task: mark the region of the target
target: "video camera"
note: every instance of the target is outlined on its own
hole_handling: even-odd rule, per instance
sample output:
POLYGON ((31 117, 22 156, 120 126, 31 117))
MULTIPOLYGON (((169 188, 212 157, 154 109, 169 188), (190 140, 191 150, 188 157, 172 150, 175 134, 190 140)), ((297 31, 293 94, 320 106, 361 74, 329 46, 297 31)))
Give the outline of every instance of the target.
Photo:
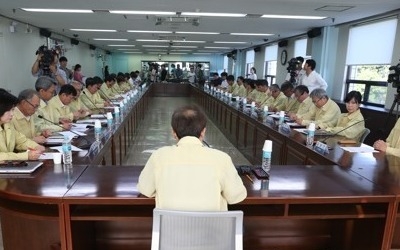
POLYGON ((48 76, 52 75, 49 67, 53 61, 54 59, 54 57, 55 51, 48 49, 48 47, 44 45, 41 45, 36 52, 36 55, 41 54, 42 54, 42 56, 39 62, 39 68, 42 69, 43 73, 43 75, 48 76))
POLYGON ((398 93, 400 90, 400 63, 394 66, 389 67, 390 72, 391 71, 393 71, 395 72, 388 75, 388 79, 387 81, 388 83, 392 83, 392 87, 394 87, 398 88, 398 93))
POLYGON ((293 58, 288 61, 288 65, 287 70, 289 74, 290 72, 290 81, 292 84, 296 82, 296 81, 298 66, 302 64, 302 62, 296 58, 293 58))

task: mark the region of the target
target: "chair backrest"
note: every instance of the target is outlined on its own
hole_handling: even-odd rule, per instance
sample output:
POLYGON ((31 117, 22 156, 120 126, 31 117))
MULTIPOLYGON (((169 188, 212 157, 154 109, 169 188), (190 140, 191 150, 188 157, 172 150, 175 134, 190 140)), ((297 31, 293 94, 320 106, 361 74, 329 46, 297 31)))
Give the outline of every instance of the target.
POLYGON ((153 210, 153 226, 151 250, 239 250, 243 249, 243 211, 200 212, 176 211, 157 209, 153 210))
POLYGON ((367 137, 370 132, 370 129, 366 128, 365 128, 359 140, 359 142, 364 143, 365 138, 367 137))

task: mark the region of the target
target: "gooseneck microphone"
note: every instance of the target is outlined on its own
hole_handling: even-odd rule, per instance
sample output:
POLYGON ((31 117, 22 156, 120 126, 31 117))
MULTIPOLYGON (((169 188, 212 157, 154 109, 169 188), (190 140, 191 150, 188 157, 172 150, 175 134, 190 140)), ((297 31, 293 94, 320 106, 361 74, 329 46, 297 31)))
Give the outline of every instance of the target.
POLYGON ((108 118, 104 115, 102 110, 96 106, 96 104, 88 97, 84 91, 82 91, 82 92, 89 101, 93 106, 95 110, 99 111, 99 114, 103 115, 103 117, 107 119, 108 118))
POLYGON ((90 148, 90 147, 92 143, 92 142, 83 136, 82 136, 79 134, 69 129, 66 129, 65 128, 58 124, 46 118, 41 115, 38 115, 39 118, 44 120, 52 124, 62 128, 63 130, 65 129, 65 130, 74 134, 78 136, 79 137, 83 138, 87 143, 88 144, 82 145, 81 144, 80 148, 85 149, 90 148))
POLYGON ((97 90, 100 91, 105 97, 112 107, 116 107, 115 106, 110 98, 100 89, 97 90))
POLYGON ((324 139, 320 142, 325 143, 326 140, 330 137, 331 137, 335 136, 344 131, 354 126, 355 126, 355 125, 368 120, 370 118, 366 118, 366 119, 361 120, 350 125, 351 126, 346 127, 343 129, 331 135, 324 137, 324 139))

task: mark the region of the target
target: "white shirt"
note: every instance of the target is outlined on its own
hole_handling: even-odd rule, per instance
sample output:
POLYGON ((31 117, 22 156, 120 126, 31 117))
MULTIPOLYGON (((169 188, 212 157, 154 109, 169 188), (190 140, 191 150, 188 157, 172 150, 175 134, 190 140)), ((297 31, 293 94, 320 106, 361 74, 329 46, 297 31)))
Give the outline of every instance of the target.
POLYGON ((327 89, 327 84, 325 80, 321 77, 321 75, 314 71, 312 71, 309 75, 305 74, 303 76, 301 79, 301 85, 304 85, 308 87, 309 91, 310 94, 314 89, 321 88, 325 90, 327 89))
POLYGON ((249 77, 249 79, 256 80, 258 79, 256 74, 255 73, 251 73, 249 77))

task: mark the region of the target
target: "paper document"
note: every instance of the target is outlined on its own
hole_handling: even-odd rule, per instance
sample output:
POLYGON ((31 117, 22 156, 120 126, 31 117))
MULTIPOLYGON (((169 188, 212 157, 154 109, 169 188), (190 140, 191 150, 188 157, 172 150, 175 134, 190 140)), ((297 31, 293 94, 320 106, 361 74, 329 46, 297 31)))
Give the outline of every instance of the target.
POLYGON ((107 123, 107 121, 103 116, 102 118, 104 119, 91 119, 79 120, 78 119, 77 124, 90 124, 90 125, 94 124, 96 120, 100 120, 101 123, 107 123))
POLYGON ((374 149, 374 148, 364 144, 362 146, 358 147, 340 147, 344 150, 349 152, 360 153, 369 153, 378 152, 378 151, 374 149))
POLYGON ((74 133, 69 131, 60 131, 62 132, 58 132, 58 133, 68 137, 69 138, 79 137, 78 136, 78 135, 81 136, 86 136, 86 134, 78 131, 74 131, 74 133))
POLYGON ((59 138, 47 138, 45 143, 50 144, 55 144, 62 143, 63 141, 63 137, 59 138))
POLYGON ((52 152, 46 152, 40 155, 39 160, 43 160, 52 159, 55 157, 53 155, 55 154, 52 152))
POLYGON ((92 118, 96 118, 105 119, 105 115, 103 114, 93 114, 89 117, 92 118))
MULTIPOLYGON (((73 145, 71 145, 71 150, 74 151, 78 152, 85 151, 73 145)), ((61 153, 63 152, 62 147, 63 146, 56 146, 52 147, 49 148, 59 151, 61 153)))

